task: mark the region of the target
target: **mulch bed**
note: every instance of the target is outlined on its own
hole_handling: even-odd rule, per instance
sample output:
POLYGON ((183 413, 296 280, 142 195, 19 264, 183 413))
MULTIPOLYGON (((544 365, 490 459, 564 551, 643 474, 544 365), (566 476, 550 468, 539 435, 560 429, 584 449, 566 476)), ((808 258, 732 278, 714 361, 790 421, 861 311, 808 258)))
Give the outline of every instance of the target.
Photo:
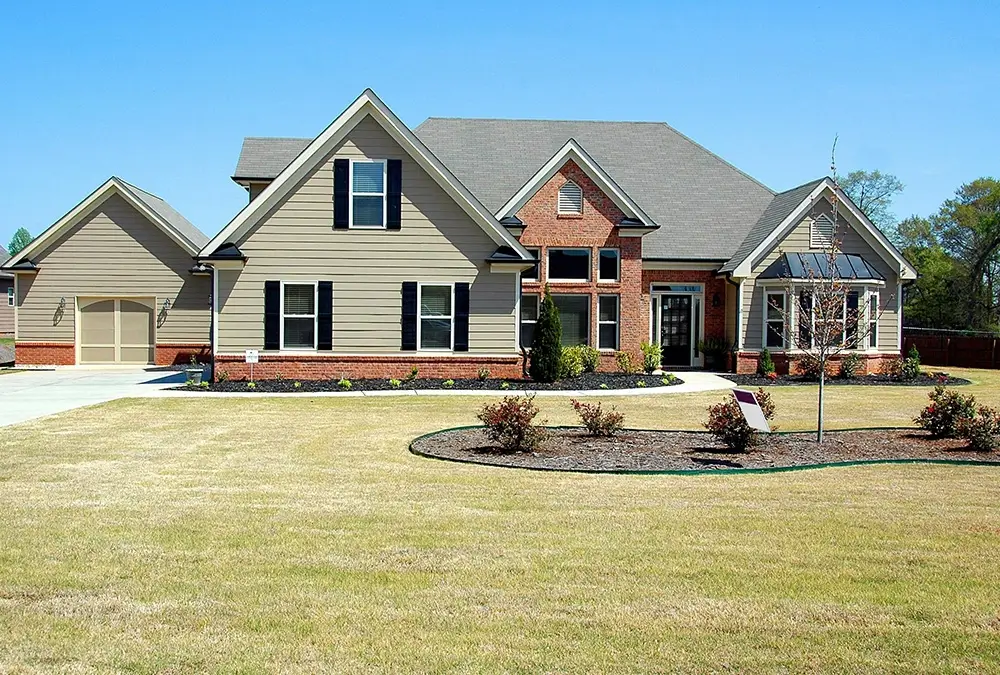
MULTIPOLYGON (((912 380, 898 380, 887 375, 877 374, 861 376, 849 379, 836 376, 828 376, 825 382, 829 385, 835 385, 916 386, 929 387, 941 384, 948 386, 964 385, 971 384, 970 380, 951 376, 946 373, 922 373, 919 377, 912 380)), ((722 374, 726 378, 743 387, 817 385, 819 380, 798 376, 782 375, 774 379, 754 374, 750 375, 722 374)))
POLYGON ((415 454, 444 459, 508 467, 565 471, 627 472, 638 471, 693 471, 743 469, 769 469, 843 462, 899 460, 956 460, 1000 463, 1000 453, 981 453, 969 450, 962 439, 934 439, 922 431, 905 429, 842 431, 827 432, 822 446, 815 442, 815 433, 774 434, 766 437, 762 446, 748 453, 732 453, 707 433, 679 431, 627 430, 612 438, 591 437, 579 428, 558 428, 550 430, 550 435, 538 451, 531 453, 509 453, 496 448, 478 427, 445 431, 419 438, 410 447, 415 454))
POLYGON ((586 373, 574 378, 570 378, 553 383, 540 383, 527 380, 505 380, 494 378, 480 380, 475 378, 455 379, 452 387, 444 387, 445 379, 420 378, 410 382, 403 382, 397 387, 393 387, 387 379, 352 379, 350 389, 338 385, 339 378, 326 380, 299 380, 287 379, 256 380, 254 388, 248 388, 248 382, 231 380, 212 384, 204 388, 182 385, 174 389, 225 392, 293 393, 325 392, 398 390, 431 390, 442 389, 465 390, 502 390, 505 381, 510 392, 541 390, 609 390, 645 388, 661 388, 680 384, 684 381, 678 378, 666 385, 662 375, 628 375, 617 373, 586 373))

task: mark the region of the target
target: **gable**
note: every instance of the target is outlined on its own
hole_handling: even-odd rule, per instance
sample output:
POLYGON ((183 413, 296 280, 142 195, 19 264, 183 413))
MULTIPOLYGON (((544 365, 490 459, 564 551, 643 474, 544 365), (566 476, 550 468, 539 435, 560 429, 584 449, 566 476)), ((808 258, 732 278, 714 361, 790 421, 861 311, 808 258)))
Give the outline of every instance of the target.
POLYGON ((524 224, 524 233, 520 240, 534 244, 545 243, 556 240, 569 240, 578 245, 602 246, 615 235, 615 228, 626 215, 617 205, 587 174, 575 161, 569 160, 553 175, 533 193, 517 212, 517 216, 524 224), (560 189, 568 183, 576 184, 582 192, 583 210, 580 214, 560 212, 560 189))

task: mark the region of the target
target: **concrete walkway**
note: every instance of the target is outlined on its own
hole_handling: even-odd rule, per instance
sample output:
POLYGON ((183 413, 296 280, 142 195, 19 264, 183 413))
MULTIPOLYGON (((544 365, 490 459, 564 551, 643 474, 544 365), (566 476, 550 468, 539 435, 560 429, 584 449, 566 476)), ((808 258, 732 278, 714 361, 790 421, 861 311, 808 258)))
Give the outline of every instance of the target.
POLYGON ((48 370, 31 370, 0 375, 0 427, 82 407, 127 397, 146 396, 165 388, 184 384, 186 377, 183 372, 128 367, 123 368, 90 369, 78 367, 67 367, 48 370))

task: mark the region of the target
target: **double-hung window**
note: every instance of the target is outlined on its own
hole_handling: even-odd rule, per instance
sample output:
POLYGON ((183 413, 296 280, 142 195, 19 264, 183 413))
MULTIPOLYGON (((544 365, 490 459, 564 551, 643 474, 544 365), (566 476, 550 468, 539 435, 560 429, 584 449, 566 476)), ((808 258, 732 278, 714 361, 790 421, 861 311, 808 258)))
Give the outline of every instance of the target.
POLYGON ((534 333, 540 309, 540 296, 536 294, 525 294, 521 296, 520 315, 520 343, 522 347, 530 348, 533 342, 534 333))
POLYGON ((765 337, 764 346, 769 349, 782 349, 786 348, 785 327, 786 305, 786 293, 782 291, 770 291, 765 293, 765 337))
POLYGON ((419 350, 453 350, 453 326, 454 322, 453 303, 453 287, 449 285, 420 284, 418 303, 419 307, 418 340, 419 350))
POLYGON ((553 282, 589 282, 591 277, 590 249, 582 248, 550 248, 546 250, 548 254, 547 269, 547 280, 553 282))
POLYGON ((601 295, 598 299, 598 347, 602 350, 617 350, 619 346, 619 331, 620 299, 619 295, 601 295))
POLYGON ((619 281, 620 275, 620 259, 618 249, 600 249, 599 254, 598 277, 598 282, 615 282, 619 281))
POLYGON ((565 295, 553 295, 553 302, 558 310, 562 328, 562 346, 573 346, 585 344, 590 344, 590 312, 591 294, 567 294, 565 295))
POLYGON ((8 306, 13 307, 15 304, 15 300, 14 287, 10 286, 7 290, 7 302, 8 306))
MULTIPOLYGON (((536 263, 532 268, 521 272, 521 277, 522 281, 538 281, 540 277, 539 270, 539 263, 536 263)), ((526 247, 526 250, 534 257, 536 261, 539 259, 540 251, 538 248, 526 247)))
POLYGON ((386 161, 352 160, 351 165, 351 186, 350 219, 351 227, 369 227, 378 228, 385 227, 386 201, 386 161))
POLYGON ((317 291, 316 284, 312 282, 304 283, 283 282, 282 287, 282 297, 281 312, 282 316, 281 331, 281 349, 316 349, 317 291))
POLYGON ((867 340, 869 349, 877 349, 878 345, 878 331, 879 309, 879 295, 878 291, 870 291, 868 298, 868 333, 867 340))

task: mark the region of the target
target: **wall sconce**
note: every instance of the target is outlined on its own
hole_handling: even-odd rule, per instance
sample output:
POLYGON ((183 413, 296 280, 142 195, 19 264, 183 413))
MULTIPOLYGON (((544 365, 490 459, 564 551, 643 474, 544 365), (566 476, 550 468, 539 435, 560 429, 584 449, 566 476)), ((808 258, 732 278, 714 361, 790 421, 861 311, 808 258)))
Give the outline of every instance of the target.
POLYGON ((65 297, 61 297, 58 304, 58 309, 60 310, 64 310, 66 305, 66 301, 65 297))
POLYGON ((168 311, 171 307, 171 303, 169 299, 165 299, 163 303, 163 311, 168 311))
POLYGON ((712 307, 716 308, 720 306, 721 304, 721 299, 719 294, 715 293, 712 298, 712 307))

